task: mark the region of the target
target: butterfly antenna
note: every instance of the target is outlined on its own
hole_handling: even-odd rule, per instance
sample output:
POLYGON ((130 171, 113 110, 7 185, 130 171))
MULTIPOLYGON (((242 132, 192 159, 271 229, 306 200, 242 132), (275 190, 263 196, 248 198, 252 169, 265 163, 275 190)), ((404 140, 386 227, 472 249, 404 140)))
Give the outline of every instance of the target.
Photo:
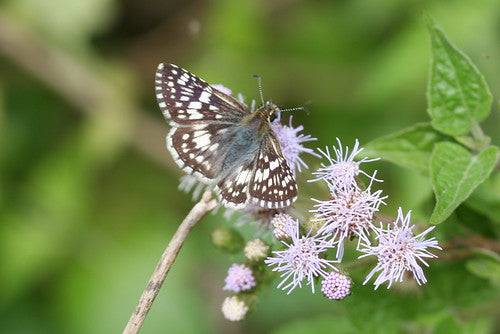
POLYGON ((298 110, 302 111, 306 109, 303 107, 293 107, 295 108, 280 109, 281 112, 297 111, 300 111, 298 110))
POLYGON ((257 80, 258 88, 259 93, 262 104, 263 107, 265 104, 263 95, 262 78, 258 75, 254 75, 254 78, 257 80))

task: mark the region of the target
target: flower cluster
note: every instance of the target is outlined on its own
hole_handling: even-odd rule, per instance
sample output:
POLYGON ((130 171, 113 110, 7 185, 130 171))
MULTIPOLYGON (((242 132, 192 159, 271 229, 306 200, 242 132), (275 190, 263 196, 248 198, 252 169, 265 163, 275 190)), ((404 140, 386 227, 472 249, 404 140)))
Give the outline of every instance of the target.
POLYGON ((382 182, 376 178, 376 171, 370 176, 359 167, 363 163, 379 160, 363 158, 359 161, 355 161, 356 157, 362 150, 357 139, 351 153, 348 147, 343 148, 342 144, 337 137, 338 147, 333 147, 334 156, 330 154, 330 150, 320 151, 330 163, 326 165, 322 164, 320 168, 312 173, 317 177, 310 181, 326 181, 330 196, 327 200, 311 199, 316 203, 311 211, 314 215, 314 219, 323 223, 321 230, 323 234, 330 236, 332 242, 337 244, 337 259, 342 260, 344 249, 345 241, 354 238, 361 240, 368 238, 371 231, 374 215, 387 197, 382 195, 382 190, 372 191, 372 186, 374 181, 382 182), (366 175, 369 180, 368 188, 362 189, 356 178, 360 175, 366 175))
MULTIPOLYGON (((346 247, 350 241, 356 242, 356 248, 361 254, 358 258, 373 256, 377 261, 373 269, 368 273, 363 284, 373 279, 374 290, 385 283, 389 288, 410 274, 419 285, 427 282, 422 266, 428 266, 427 259, 436 257, 430 250, 440 248, 436 239, 426 237, 435 227, 430 227, 417 234, 415 225, 411 224, 411 211, 406 214, 399 208, 397 218, 386 224, 376 224, 378 212, 388 197, 375 188, 383 181, 377 178, 377 170, 372 173, 365 171, 365 165, 380 158, 359 157, 363 150, 356 138, 352 149, 343 145, 338 137, 336 146, 319 149, 317 153, 305 145, 317 139, 302 132, 305 128, 301 125, 294 127, 292 116, 284 123, 280 111, 270 124, 271 135, 275 137, 285 158, 295 177, 310 166, 302 159, 304 154, 325 160, 312 174, 311 183, 322 182, 329 196, 323 199, 312 198, 313 206, 308 212, 312 215, 302 225, 289 208, 263 208, 252 202, 237 210, 226 209, 224 215, 229 220, 234 213, 238 213, 237 225, 256 222, 263 234, 246 242, 244 237, 235 229, 224 227, 217 228, 211 235, 212 242, 220 250, 232 254, 243 253, 245 259, 230 266, 226 276, 223 289, 231 294, 223 301, 221 309, 225 318, 230 321, 242 321, 254 306, 260 286, 270 281, 270 270, 280 277, 276 287, 289 293, 305 285, 315 292, 315 284, 321 282, 321 292, 326 299, 338 301, 350 296, 353 281, 341 266, 346 247)), ((195 176, 183 176, 179 189, 191 193, 195 199, 215 185, 201 183, 195 176)), ((237 94, 236 99, 252 112, 257 109, 254 99, 247 105, 242 94, 237 94)), ((231 90, 221 85, 211 85, 214 89, 228 95, 232 94, 231 90)))
POLYGON ((440 248, 434 238, 427 240, 423 239, 433 228, 428 229, 416 236, 412 233, 414 226, 410 224, 410 215, 403 216, 401 208, 398 213, 398 218, 389 227, 377 227, 374 223, 376 213, 387 198, 380 190, 373 190, 374 183, 383 181, 376 178, 377 171, 370 175, 361 168, 361 164, 378 160, 365 158, 355 160, 362 149, 356 139, 353 150, 343 146, 338 138, 338 147, 333 147, 333 155, 328 148, 321 152, 328 162, 312 173, 316 176, 312 181, 325 181, 330 197, 326 200, 313 199, 314 207, 311 211, 313 215, 312 223, 308 231, 301 231, 298 221, 287 214, 282 213, 275 215, 271 222, 274 237, 282 243, 284 249, 274 251, 264 262, 274 270, 280 273, 281 281, 278 286, 289 293, 297 287, 301 287, 304 279, 314 292, 314 277, 323 277, 321 289, 326 298, 335 300, 342 299, 349 295, 352 283, 350 277, 338 271, 333 264, 342 261, 346 241, 357 238, 357 250, 365 254, 360 257, 375 255, 379 261, 366 278, 365 283, 378 273, 374 288, 387 281, 390 287, 394 281, 401 281, 405 272, 412 273, 418 284, 427 282, 419 263, 427 265, 424 259, 434 257, 429 248, 440 248), (332 248, 336 248, 336 261, 328 260, 328 251, 332 248), (364 187, 360 176, 366 176, 369 185, 364 187), (372 245, 373 236, 378 244, 372 245), (311 233, 314 226, 315 232, 311 233))
POLYGON ((419 285, 427 282, 420 264, 428 266, 424 258, 432 258, 437 257, 429 251, 428 248, 441 249, 438 244, 436 238, 425 239, 426 235, 433 230, 435 226, 429 227, 426 230, 415 236, 413 232, 415 225, 410 225, 411 211, 404 215, 402 209, 399 208, 396 220, 391 224, 385 227, 381 226, 374 229, 375 235, 376 245, 374 245, 368 240, 364 241, 360 250, 363 254, 360 258, 372 255, 377 257, 378 263, 368 275, 365 280, 365 285, 375 274, 379 273, 373 284, 376 290, 383 283, 388 282, 388 289, 395 282, 402 282, 405 272, 410 272, 413 276, 419 285))
POLYGON ((289 237, 289 241, 282 240, 281 243, 285 246, 285 250, 278 250, 273 252, 273 256, 267 258, 265 262, 268 266, 273 267, 273 271, 279 272, 282 279, 278 286, 289 293, 297 287, 301 287, 304 278, 311 287, 314 294, 314 278, 319 276, 324 277, 327 275, 329 270, 336 270, 332 263, 336 261, 324 259, 324 253, 334 246, 326 240, 327 236, 312 235, 311 230, 305 235, 301 235, 298 220, 293 224, 289 225, 286 232, 289 237))

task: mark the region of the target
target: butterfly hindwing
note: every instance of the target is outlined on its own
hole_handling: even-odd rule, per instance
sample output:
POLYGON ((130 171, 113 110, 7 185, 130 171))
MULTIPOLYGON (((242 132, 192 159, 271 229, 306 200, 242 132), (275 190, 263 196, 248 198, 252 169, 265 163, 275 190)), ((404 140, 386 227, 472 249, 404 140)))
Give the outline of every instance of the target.
POLYGON ((289 206, 296 200, 297 194, 297 187, 293 173, 290 169, 286 160, 282 154, 278 143, 275 137, 271 133, 263 139, 255 158, 250 162, 244 165, 218 183, 217 189, 223 203, 232 208, 239 208, 243 207, 251 201, 254 205, 269 209, 274 208, 281 208, 289 206))
POLYGON ((220 198, 223 205, 235 209, 243 208, 248 201, 248 192, 249 182, 253 175, 254 160, 249 162, 250 163, 245 164, 232 173, 222 179, 215 188, 220 198))
POLYGON ((221 149, 220 144, 224 141, 223 137, 227 131, 227 124, 208 123, 206 124, 199 124, 187 127, 172 127, 167 137, 167 146, 175 161, 186 173, 193 174, 202 181, 207 183, 216 178, 220 172, 220 164, 219 162, 221 149))
POLYGON ((294 175, 282 153, 279 143, 272 133, 268 133, 270 134, 264 138, 254 163, 254 173, 249 185, 249 196, 254 204, 267 208, 280 208, 289 206, 296 200, 298 191, 294 175))

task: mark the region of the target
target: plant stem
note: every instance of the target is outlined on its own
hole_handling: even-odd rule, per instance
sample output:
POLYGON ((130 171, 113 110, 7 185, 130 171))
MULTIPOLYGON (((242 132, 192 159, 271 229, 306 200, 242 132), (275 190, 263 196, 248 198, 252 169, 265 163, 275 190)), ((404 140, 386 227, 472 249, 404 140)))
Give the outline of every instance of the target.
POLYGON ((480 151, 488 146, 491 140, 488 136, 485 135, 480 126, 476 121, 472 126, 471 129, 472 138, 474 139, 475 149, 478 151, 480 151))
POLYGON ((217 205, 216 200, 211 198, 211 194, 208 190, 203 195, 200 201, 194 206, 180 225, 164 251, 143 292, 134 311, 131 316, 122 334, 133 334, 138 333, 144 322, 145 318, 161 288, 161 287, 183 244, 192 228, 210 211, 217 205))

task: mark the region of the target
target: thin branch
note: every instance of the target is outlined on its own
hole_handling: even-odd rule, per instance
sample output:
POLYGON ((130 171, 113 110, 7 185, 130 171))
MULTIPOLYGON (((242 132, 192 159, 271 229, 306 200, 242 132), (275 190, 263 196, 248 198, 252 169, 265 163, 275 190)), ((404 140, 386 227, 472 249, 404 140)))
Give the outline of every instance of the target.
POLYGON ((215 208, 217 204, 216 200, 211 198, 211 194, 208 190, 203 195, 201 200, 194 206, 180 225, 164 251, 161 258, 152 274, 150 279, 140 298, 138 303, 125 328, 122 334, 133 334, 138 333, 144 322, 145 318, 158 294, 165 279, 191 229, 210 211, 215 208))

